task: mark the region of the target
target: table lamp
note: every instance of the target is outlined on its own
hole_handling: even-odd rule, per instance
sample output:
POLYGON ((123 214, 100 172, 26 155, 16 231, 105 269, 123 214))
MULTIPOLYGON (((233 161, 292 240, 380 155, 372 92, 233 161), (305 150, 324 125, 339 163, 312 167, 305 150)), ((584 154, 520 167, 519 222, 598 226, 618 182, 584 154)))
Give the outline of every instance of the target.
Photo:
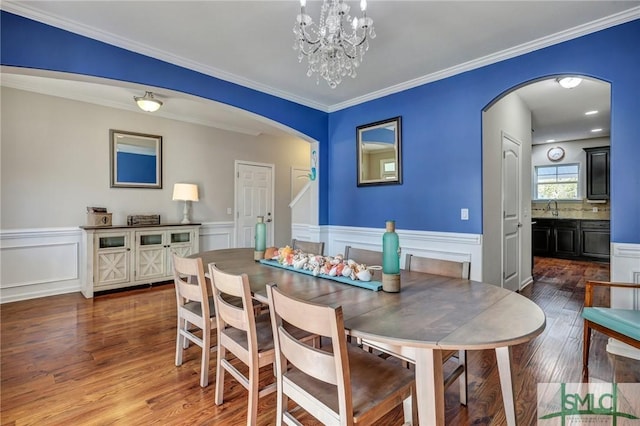
POLYGON ((190 222, 188 212, 189 212, 188 201, 199 201, 198 193, 198 189, 197 185, 193 184, 181 183, 175 183, 173 191, 173 200, 179 200, 184 201, 183 220, 180 222, 183 224, 189 224, 190 222))

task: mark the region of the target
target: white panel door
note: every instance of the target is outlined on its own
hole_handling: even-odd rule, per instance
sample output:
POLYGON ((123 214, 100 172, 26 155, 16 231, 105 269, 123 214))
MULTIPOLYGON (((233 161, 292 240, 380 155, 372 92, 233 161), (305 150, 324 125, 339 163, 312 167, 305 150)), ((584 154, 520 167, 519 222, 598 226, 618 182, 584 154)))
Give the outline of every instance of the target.
POLYGON ((273 245, 273 213, 272 209, 273 199, 273 165, 259 165, 248 163, 237 163, 236 184, 236 247, 254 247, 255 226, 258 216, 264 216, 267 233, 267 245, 273 245))
POLYGON ((521 203, 520 196, 520 144, 515 140, 503 134, 502 139, 502 158, 503 230, 503 263, 502 267, 503 273, 503 287, 513 291, 519 290, 520 280, 520 232, 521 224, 520 207, 521 203))

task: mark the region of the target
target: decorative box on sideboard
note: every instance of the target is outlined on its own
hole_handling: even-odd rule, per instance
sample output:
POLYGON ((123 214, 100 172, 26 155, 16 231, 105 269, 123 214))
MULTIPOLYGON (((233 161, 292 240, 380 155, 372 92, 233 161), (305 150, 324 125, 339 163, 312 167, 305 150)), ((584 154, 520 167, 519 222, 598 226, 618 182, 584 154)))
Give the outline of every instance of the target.
POLYGON ((83 268, 82 279, 82 294, 89 299, 97 292, 173 280, 172 256, 173 252, 184 257, 199 251, 199 224, 159 224, 161 225, 129 226, 112 226, 107 228, 98 226, 82 226, 84 233, 83 251, 81 255, 83 268))

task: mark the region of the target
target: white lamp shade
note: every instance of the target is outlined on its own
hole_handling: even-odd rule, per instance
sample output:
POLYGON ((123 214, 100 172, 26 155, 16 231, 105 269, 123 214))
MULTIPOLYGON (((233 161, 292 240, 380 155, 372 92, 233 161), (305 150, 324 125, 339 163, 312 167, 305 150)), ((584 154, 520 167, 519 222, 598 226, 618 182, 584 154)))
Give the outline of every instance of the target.
POLYGON ((173 191, 173 200, 195 201, 199 201, 198 192, 198 186, 194 184, 180 183, 175 183, 173 191))

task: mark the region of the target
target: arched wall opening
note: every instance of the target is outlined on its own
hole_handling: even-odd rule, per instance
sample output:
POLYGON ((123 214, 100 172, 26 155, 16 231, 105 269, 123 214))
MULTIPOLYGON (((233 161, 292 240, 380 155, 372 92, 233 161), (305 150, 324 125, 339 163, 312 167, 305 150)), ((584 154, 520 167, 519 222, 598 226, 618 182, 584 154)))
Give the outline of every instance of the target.
MULTIPOLYGON (((32 161, 45 152, 55 143, 59 146, 49 158, 67 170, 78 167, 77 177, 88 190, 83 199, 90 195, 96 199, 82 201, 87 205, 108 204, 113 197, 123 200, 110 205, 115 210, 114 223, 122 222, 129 213, 160 213, 163 220, 168 222, 180 210, 164 192, 170 191, 173 182, 187 180, 200 181, 201 201, 192 205, 195 218, 208 223, 233 223, 235 219, 230 201, 219 203, 211 201, 213 197, 229 198, 220 182, 227 180, 232 183, 232 167, 228 170, 207 169, 204 161, 214 161, 216 157, 257 161, 272 157, 268 162, 275 164, 276 179, 283 188, 277 191, 278 215, 274 220, 281 220, 275 243, 286 244, 291 238, 292 221, 289 201, 298 194, 290 194, 293 168, 311 168, 311 152, 315 151, 316 175, 305 207, 313 213, 305 216, 308 221, 305 226, 318 227, 318 181, 320 174, 317 165, 319 142, 295 129, 267 117, 190 94, 157 87, 70 73, 15 67, 3 67, 3 91, 19 90, 38 102, 47 102, 51 108, 33 108, 30 122, 22 128, 30 131, 67 120, 78 120, 77 124, 55 130, 51 127, 48 134, 27 138, 44 146, 32 150, 30 156, 32 161), (109 189, 103 175, 108 172, 109 155, 107 133, 110 128, 164 135, 163 158, 164 190, 109 189), (155 92, 164 102, 163 108, 154 113, 145 113, 139 110, 133 101, 133 95, 142 95, 147 89, 155 92), (74 114, 88 114, 90 109, 106 119, 101 124, 90 117, 82 118, 74 114), (79 139, 85 139, 78 151, 68 156, 63 154, 79 139), (82 153, 93 138, 97 143, 85 157, 82 153), (74 109, 73 100, 92 105, 87 108, 74 109), (219 145, 215 152, 205 153, 214 149, 206 144, 207 139, 219 145), (53 142, 56 133, 70 142, 53 142), (214 175, 208 184, 202 175, 214 175), (200 164, 198 172, 188 165, 200 164), (37 95, 54 97, 44 101, 37 95), (199 158, 196 149, 205 149, 199 158), (93 179, 97 188, 89 190, 93 179), (185 161, 176 163, 178 157, 184 157, 185 161), (144 198, 145 206, 136 206, 144 198), (248 148, 253 143, 257 145, 255 150, 248 148), (183 148, 191 144, 192 150, 183 148), (60 98, 68 100, 65 104, 60 98)), ((66 214, 54 223, 39 223, 37 219, 17 212, 3 211, 3 229, 84 225, 83 207, 77 214, 66 214)), ((17 197, 29 195, 11 186, 25 186, 16 179, 3 178, 3 206, 23 204, 9 201, 12 193, 17 197)), ((10 142, 19 135, 7 135, 2 145, 6 161, 21 148, 12 149, 10 142)), ((48 192, 54 194, 68 190, 71 198, 83 193, 64 183, 48 192)), ((223 240, 212 234, 210 244, 234 246, 234 238, 223 240)), ((38 168, 43 171, 55 169, 55 164, 50 163, 38 168)), ((37 185, 38 190, 46 191, 45 185, 37 185)), ((3 103, 15 98, 7 96, 3 103)), ((36 176, 32 171, 31 180, 36 176)))
MULTIPOLYGON (((610 204, 608 199, 605 204, 590 204, 586 199, 586 155, 583 148, 614 145, 610 136, 611 83, 599 78, 581 74, 584 84, 574 89, 563 89, 556 81, 567 74, 553 74, 538 77, 514 86, 495 97, 482 111, 483 163, 483 280, 500 284, 517 291, 532 282, 532 223, 538 217, 550 216, 577 219, 609 219, 610 204), (577 199, 564 199, 560 196, 559 208, 552 211, 547 208, 549 200, 536 196, 534 183, 536 166, 563 165, 576 165, 578 171, 577 199), (512 249, 506 249, 510 236, 509 225, 505 217, 509 200, 504 194, 508 192, 509 184, 504 182, 503 141, 507 138, 515 140, 519 151, 517 194, 517 216, 514 220, 519 226, 516 233, 511 233, 511 238, 518 238, 516 254, 512 249), (606 122, 601 133, 590 133, 594 119, 584 113, 599 109, 599 122, 606 122), (561 147, 568 154, 559 160, 550 160, 545 153, 552 147, 561 147), (510 284, 509 277, 515 268, 517 275, 510 284)), ((576 239, 577 251, 581 242, 576 239)))

